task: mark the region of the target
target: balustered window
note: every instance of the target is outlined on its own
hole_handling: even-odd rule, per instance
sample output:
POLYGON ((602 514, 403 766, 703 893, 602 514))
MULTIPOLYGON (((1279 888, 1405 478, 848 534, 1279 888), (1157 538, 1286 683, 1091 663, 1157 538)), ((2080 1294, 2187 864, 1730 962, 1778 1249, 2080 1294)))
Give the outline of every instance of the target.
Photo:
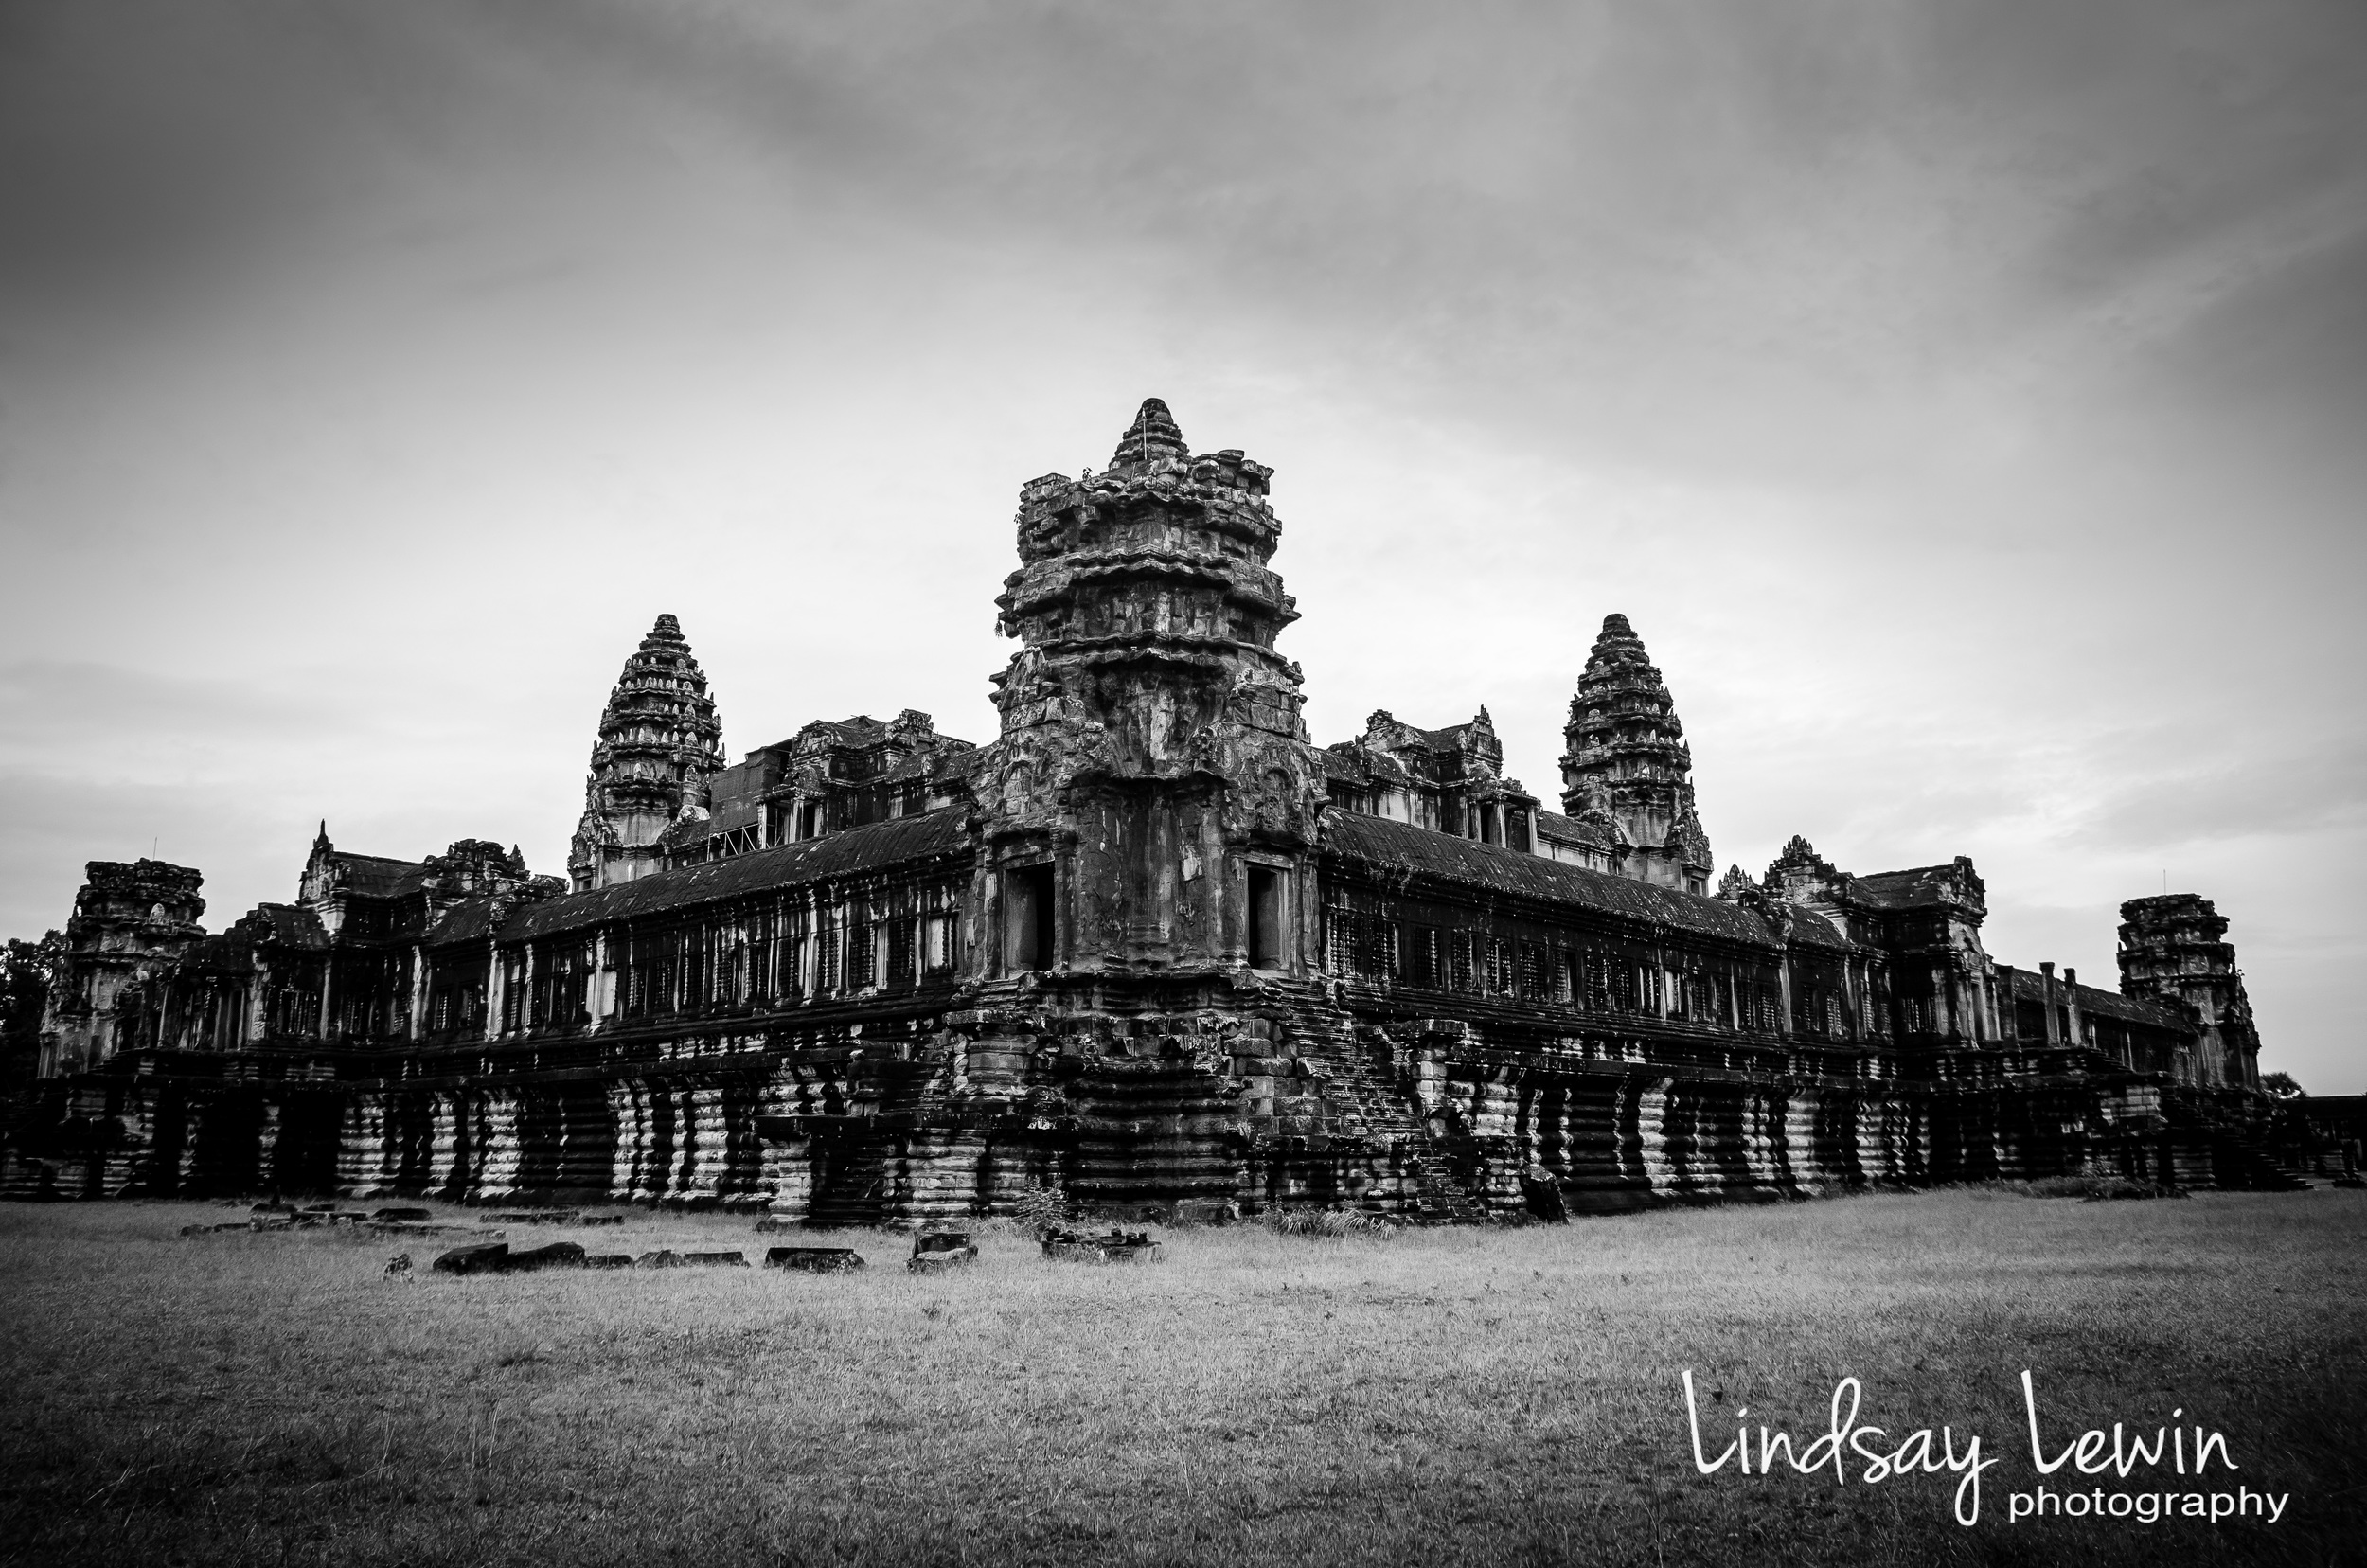
POLYGON ((1435 928, 1427 926, 1407 927, 1405 941, 1406 953, 1405 979, 1413 986, 1433 989, 1439 988, 1439 933, 1435 928))
POLYGON ((748 936, 745 965, 747 1000, 753 1005, 762 1005, 772 998, 774 991, 775 920, 770 910, 763 910, 752 916, 747 926, 748 936))
POLYGON ((815 986, 818 992, 834 988, 840 976, 841 930, 837 919, 825 916, 818 941, 815 964, 815 986))
POLYGON ((787 926, 777 946, 776 966, 776 994, 785 1001, 798 998, 802 993, 803 979, 800 967, 807 935, 802 922, 792 922, 787 926))
POLYGON ((1535 944, 1524 943, 1519 948, 1518 992, 1524 1001, 1543 1002, 1547 995, 1547 968, 1544 951, 1535 944))
POLYGON ((859 991, 876 983, 874 970, 876 925, 860 911, 850 910, 845 932, 843 989, 847 991, 859 991))

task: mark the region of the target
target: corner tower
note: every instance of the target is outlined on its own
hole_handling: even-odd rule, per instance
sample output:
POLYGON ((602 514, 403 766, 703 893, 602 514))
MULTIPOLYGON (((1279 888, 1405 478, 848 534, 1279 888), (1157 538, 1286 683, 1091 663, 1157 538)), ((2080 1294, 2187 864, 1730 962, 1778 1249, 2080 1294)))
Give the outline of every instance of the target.
POLYGON ((2223 940, 2229 924, 2210 900, 2189 893, 2134 899, 2123 904, 2117 956, 2123 995, 2167 1003, 2193 1017, 2200 1026, 2191 1081, 2206 1086, 2257 1087, 2259 1037, 2233 945, 2223 940))
POLYGON ((571 845, 568 866, 572 890, 580 891, 632 880, 663 866, 660 835, 678 819, 707 815, 712 776, 722 765, 720 726, 706 681, 673 615, 661 615, 627 663, 601 716, 586 790, 586 809, 571 845))
POLYGON ((1705 895, 1715 867, 1709 843, 1696 812, 1689 752, 1670 694, 1624 615, 1607 615, 1573 698, 1561 760, 1564 811, 1616 833, 1628 851, 1623 872, 1637 880, 1705 895))
POLYGON ((1274 650, 1275 637, 1297 615, 1270 561, 1281 530, 1267 500, 1270 471, 1235 449, 1193 455, 1162 401, 1145 401, 1103 472, 1039 477, 1023 488, 1017 522, 1020 565, 998 598, 1000 630, 1023 644, 995 681, 1002 730, 976 775, 988 929, 977 948, 986 976, 1033 971, 1304 970, 1311 961, 1312 864, 1325 775, 1301 719, 1300 670, 1274 650))
POLYGON ((40 1037, 39 1076, 45 1078, 97 1066, 120 1051, 155 1046, 163 1016, 163 989, 175 965, 205 934, 198 922, 205 908, 199 870, 144 858, 133 863, 90 862, 65 933, 66 951, 45 1004, 40 1037))

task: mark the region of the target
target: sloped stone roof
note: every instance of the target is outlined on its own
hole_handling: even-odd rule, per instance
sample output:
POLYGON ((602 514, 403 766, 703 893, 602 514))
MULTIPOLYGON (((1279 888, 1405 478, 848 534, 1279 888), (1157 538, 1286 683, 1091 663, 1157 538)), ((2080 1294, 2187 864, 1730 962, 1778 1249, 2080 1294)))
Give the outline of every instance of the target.
POLYGON ((1563 814, 1540 809, 1535 812, 1537 830, 1540 837, 1563 844, 1605 849, 1614 847, 1609 838, 1595 826, 1563 814))
POLYGON ((1878 908, 1894 909, 1934 906, 1944 901, 1944 882, 1958 875, 1958 868, 1950 864, 1855 876, 1852 890, 1861 900, 1878 908))
POLYGON ((183 963, 192 971, 242 972, 254 969, 253 954, 258 948, 324 952, 332 944, 324 924, 312 910, 294 904, 266 903, 255 907, 222 932, 193 944, 183 963))
POLYGON ((424 863, 332 850, 329 860, 338 868, 342 890, 349 896, 372 898, 397 898, 420 890, 428 871, 424 863))
MULTIPOLYGON (((1424 876, 1483 891, 1575 907, 1738 942, 1771 946, 1773 936, 1761 919, 1735 904, 1584 868, 1574 864, 1372 816, 1335 812, 1326 817, 1324 846, 1328 854, 1365 864, 1380 872, 1424 876)), ((1845 948, 1847 944, 1831 923, 1809 911, 1798 910, 1793 938, 1813 945, 1845 948)))
MULTIPOLYGON (((762 891, 878 870, 905 863, 960 851, 969 845, 964 808, 958 806, 852 829, 816 840, 761 849, 705 864, 671 869, 610 886, 513 906, 498 929, 505 938, 543 935, 664 910, 690 907, 762 891)), ((493 899, 475 899, 450 911, 428 936, 436 944, 484 939, 494 932, 493 899)))
MULTIPOLYGON (((2193 1024, 2177 1009, 2162 1003, 2130 997, 2081 984, 2068 985, 2058 979, 2055 984, 2058 994, 2076 990, 2076 1007, 2084 1012, 2186 1034, 2193 1033, 2193 1024)), ((2044 1005, 2047 981, 2042 973, 2018 967, 2011 971, 2011 997, 2044 1005)))

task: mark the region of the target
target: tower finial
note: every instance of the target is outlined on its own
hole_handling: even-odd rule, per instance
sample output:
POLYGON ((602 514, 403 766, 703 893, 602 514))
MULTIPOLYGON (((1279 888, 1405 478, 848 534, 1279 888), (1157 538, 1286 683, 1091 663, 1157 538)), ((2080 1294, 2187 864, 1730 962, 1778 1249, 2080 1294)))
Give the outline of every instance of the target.
POLYGON ((1110 465, 1112 469, 1134 469, 1164 458, 1181 459, 1190 455, 1178 427, 1162 399, 1150 398, 1144 401, 1134 420, 1122 437, 1110 465))

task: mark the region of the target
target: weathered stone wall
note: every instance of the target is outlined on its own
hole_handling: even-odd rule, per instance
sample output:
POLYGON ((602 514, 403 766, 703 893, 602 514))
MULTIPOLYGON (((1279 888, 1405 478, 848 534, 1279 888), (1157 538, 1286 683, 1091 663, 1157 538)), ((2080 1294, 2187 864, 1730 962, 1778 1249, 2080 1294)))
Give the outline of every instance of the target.
POLYGON ((296 1192, 468 1202, 606 1201, 766 1210, 783 1221, 873 1224, 1001 1212, 1028 1179, 1059 1183, 1077 1200, 1115 1211, 1315 1203, 1443 1220, 1519 1213, 1542 1180, 1575 1212, 1804 1196, 1857 1187, 2110 1173, 2191 1185, 2260 1185, 2273 1176, 2240 1110, 2191 1090, 2172 1098, 2135 1074, 2020 1082, 1802 1079, 1654 1064, 1618 1042, 1443 1020, 1372 1022, 1319 986, 1298 982, 1215 1007, 1112 1020, 1043 1006, 970 1008, 885 1030, 816 1035, 736 1051, 720 1036, 672 1072, 632 1064, 439 1086, 90 1074, 52 1093, 44 1136, 16 1138, 0 1188, 12 1196, 296 1192))

